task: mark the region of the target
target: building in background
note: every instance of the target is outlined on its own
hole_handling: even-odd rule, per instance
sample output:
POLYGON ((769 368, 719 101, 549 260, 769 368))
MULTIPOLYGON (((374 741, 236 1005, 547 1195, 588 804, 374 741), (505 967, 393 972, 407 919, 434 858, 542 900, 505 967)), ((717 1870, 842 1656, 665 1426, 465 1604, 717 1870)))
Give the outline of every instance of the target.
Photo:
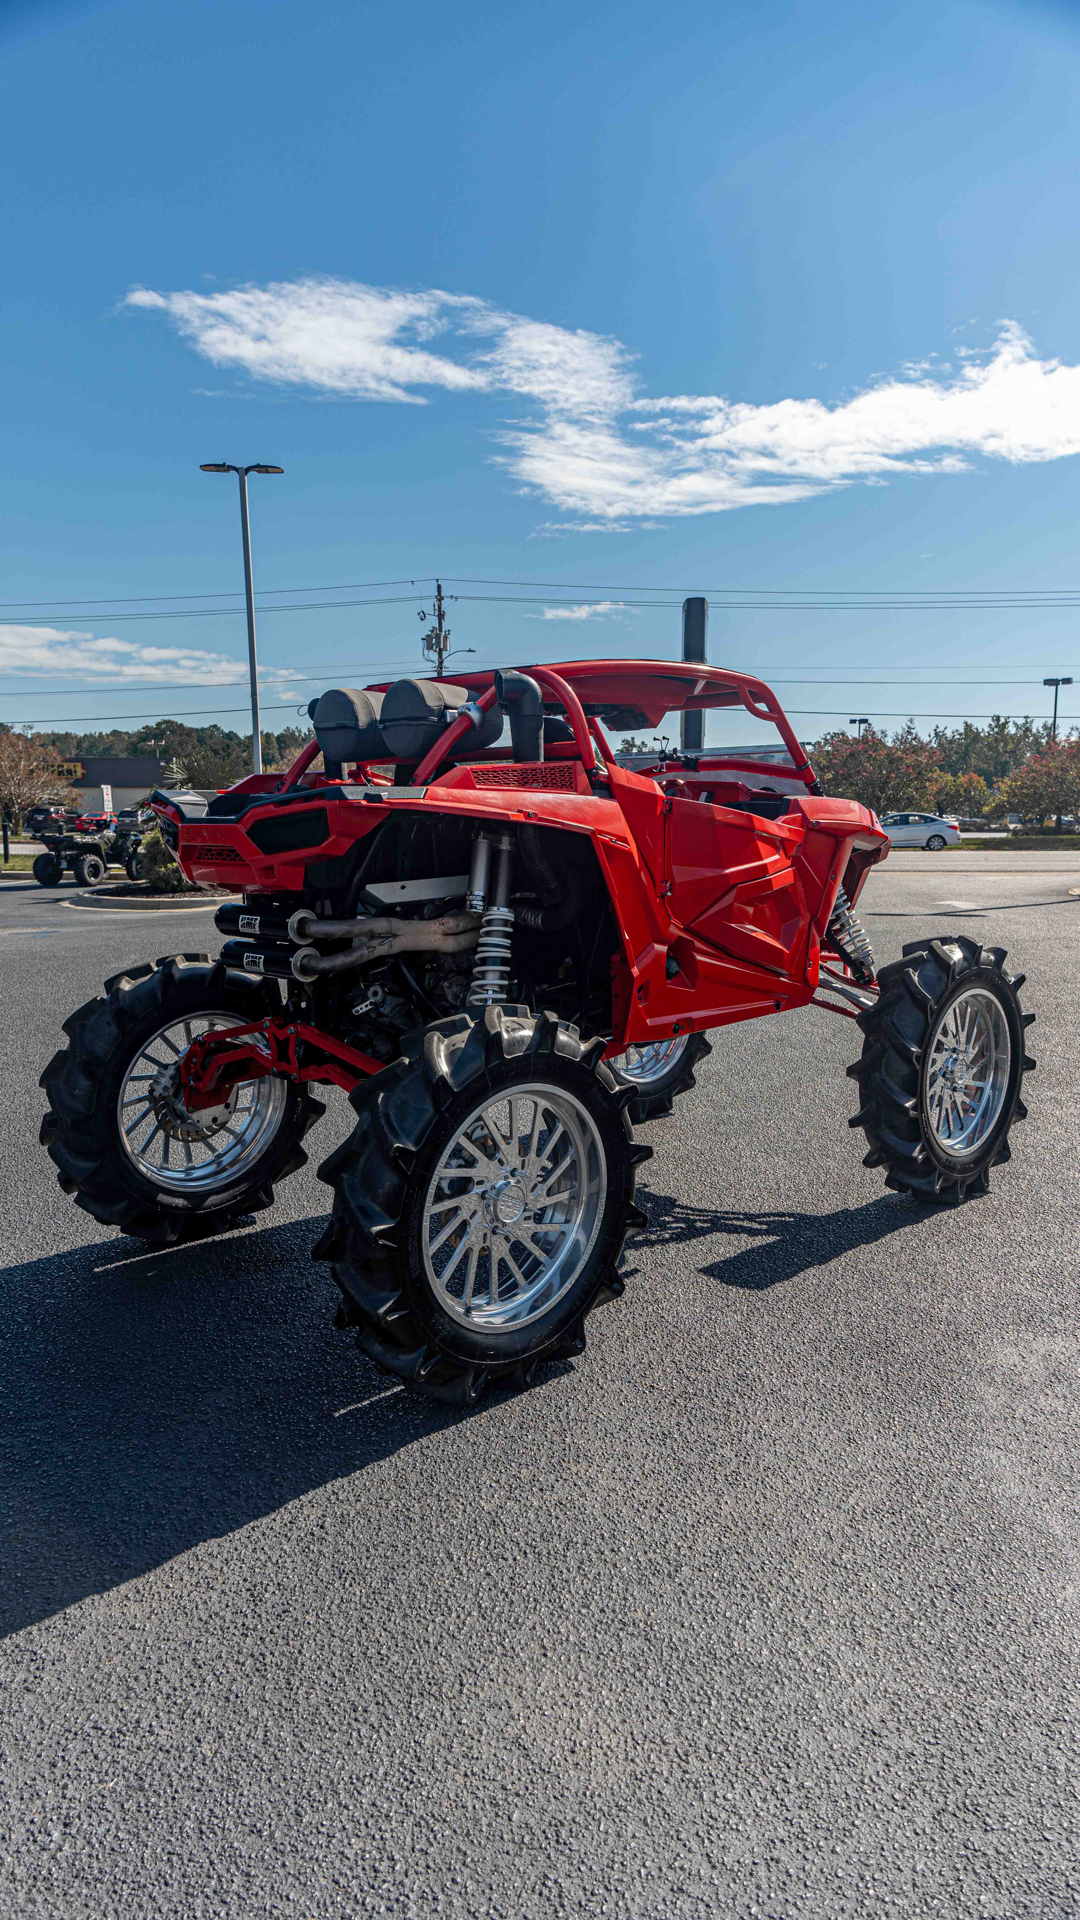
POLYGON ((165 764, 154 756, 118 757, 103 756, 65 761, 62 770, 70 779, 70 785, 80 795, 87 813, 109 810, 116 812, 144 801, 153 789, 164 784, 165 764), (103 791, 111 788, 111 799, 107 800, 103 791))

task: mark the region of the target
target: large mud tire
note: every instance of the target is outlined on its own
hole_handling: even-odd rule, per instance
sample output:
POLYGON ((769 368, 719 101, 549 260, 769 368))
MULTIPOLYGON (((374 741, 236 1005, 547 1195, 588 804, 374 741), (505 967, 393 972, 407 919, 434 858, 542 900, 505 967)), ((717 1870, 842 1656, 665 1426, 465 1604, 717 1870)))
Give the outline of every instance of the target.
POLYGON ((93 1219, 131 1235, 164 1243, 224 1231, 239 1217, 271 1206, 274 1182, 299 1169, 308 1160, 300 1142, 325 1109, 303 1086, 288 1086, 281 1118, 263 1153, 219 1189, 189 1196, 163 1190, 139 1171, 121 1143, 117 1106, 126 1072, 145 1041, 171 1020, 196 1017, 210 1010, 235 1014, 238 1025, 281 1011, 272 983, 247 978, 202 955, 188 954, 133 968, 105 982, 104 996, 90 1000, 63 1023, 70 1045, 58 1051, 40 1077, 49 1102, 39 1135, 58 1170, 59 1184, 93 1219))
POLYGON ((475 1019, 463 1014, 435 1023, 408 1040, 398 1061, 350 1095, 358 1120, 352 1136, 319 1168, 320 1177, 335 1188, 332 1218, 314 1256, 330 1261, 343 1297, 337 1324, 355 1327, 360 1348, 385 1372, 438 1401, 463 1407, 477 1402, 493 1381, 528 1386, 539 1362, 580 1353, 585 1347, 585 1317, 593 1307, 622 1293, 623 1283, 616 1270, 626 1232, 646 1220, 634 1203, 634 1169, 652 1150, 634 1143, 626 1113, 627 1099, 602 1064, 603 1041, 582 1044, 576 1031, 545 1011, 535 1016, 523 1007, 491 1007, 475 1019), (478 1329, 448 1311, 426 1272, 423 1236, 440 1159, 479 1104, 531 1086, 550 1089, 553 1097, 576 1101, 603 1150, 605 1186, 587 1256, 549 1310, 519 1326, 478 1329))
POLYGON ((864 1129, 869 1147, 863 1164, 886 1169, 886 1186, 929 1203, 955 1204, 988 1190, 990 1169, 1010 1159, 1009 1131, 1014 1121, 1028 1117, 1021 1094, 1023 1077, 1036 1063, 1025 1051, 1024 1034, 1036 1016, 1022 1012, 1018 995, 1025 976, 1007 973, 1003 948, 983 948, 970 938, 951 936, 908 943, 900 959, 879 971, 879 1000, 857 1018, 865 1036, 862 1057, 846 1070, 860 1085, 861 1105, 849 1124, 864 1129), (969 1008, 974 1001, 986 1010, 998 1041, 987 1040, 987 1049, 998 1054, 1000 1079, 984 1133, 964 1152, 950 1152, 939 1125, 934 1125, 931 1075, 940 1069, 941 1049, 937 1042, 952 1007, 969 1008))
POLYGON ((666 1069, 643 1078, 625 1071, 621 1063, 625 1056, 607 1060, 606 1064, 619 1087, 635 1089, 627 1110, 631 1124, 636 1125, 671 1115, 675 1098, 697 1087, 693 1068, 712 1051, 711 1044, 703 1033, 693 1033, 685 1037, 686 1041, 677 1058, 666 1069))

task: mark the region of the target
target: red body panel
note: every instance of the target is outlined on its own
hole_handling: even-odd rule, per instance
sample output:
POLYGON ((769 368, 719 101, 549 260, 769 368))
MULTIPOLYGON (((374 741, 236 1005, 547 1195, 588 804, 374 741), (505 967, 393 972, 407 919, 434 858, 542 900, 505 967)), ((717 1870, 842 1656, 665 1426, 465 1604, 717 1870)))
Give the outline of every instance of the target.
MULTIPOLYGON (((581 750, 582 726, 575 725, 575 746, 557 744, 542 762, 519 765, 489 754, 444 770, 423 787, 401 788, 333 782, 296 768, 287 804, 255 807, 238 819, 173 817, 179 833, 178 859, 191 880, 254 893, 304 891, 307 866, 343 856, 395 810, 495 821, 528 822, 589 836, 607 887, 620 945, 612 964, 615 1053, 631 1042, 726 1024, 809 1002, 818 987, 818 949, 845 874, 849 900, 856 898, 869 867, 885 855, 889 842, 872 813, 853 802, 810 794, 813 773, 774 697, 761 682, 714 669, 659 662, 583 662, 535 671, 547 699, 564 678, 579 696, 567 709, 635 708, 656 724, 665 713, 685 706, 739 705, 780 728, 791 763, 773 770, 803 788, 778 820, 692 795, 718 786, 726 800, 751 791, 738 780, 741 768, 765 772, 760 762, 701 757, 691 785, 675 768, 644 777, 608 761, 602 732, 590 721, 608 763, 598 772, 581 750), (257 845, 261 822, 287 819, 292 837, 311 836, 311 844, 269 854, 257 845)), ((489 672, 454 676, 475 693, 489 693, 493 676, 489 672)), ((238 794, 267 794, 280 776, 263 776, 242 782, 238 794)))

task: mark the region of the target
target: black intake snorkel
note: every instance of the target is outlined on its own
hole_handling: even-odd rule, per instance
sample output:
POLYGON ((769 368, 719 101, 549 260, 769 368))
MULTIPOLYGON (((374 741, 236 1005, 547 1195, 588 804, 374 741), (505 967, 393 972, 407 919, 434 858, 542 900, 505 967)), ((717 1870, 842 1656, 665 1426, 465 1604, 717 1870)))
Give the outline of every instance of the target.
POLYGON ((542 693, 538 683, 527 675, 516 670, 497 670, 494 676, 496 696, 500 706, 509 716, 513 762, 538 762, 542 759, 543 709, 542 693))

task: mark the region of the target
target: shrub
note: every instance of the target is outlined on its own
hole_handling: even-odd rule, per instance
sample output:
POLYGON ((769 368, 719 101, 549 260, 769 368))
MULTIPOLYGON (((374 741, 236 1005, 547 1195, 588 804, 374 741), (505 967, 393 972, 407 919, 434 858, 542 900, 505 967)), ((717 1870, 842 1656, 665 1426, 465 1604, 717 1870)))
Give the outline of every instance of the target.
POLYGON ((151 892, 180 892, 193 890, 165 842, 159 828, 153 828, 143 837, 140 848, 143 879, 151 892))

